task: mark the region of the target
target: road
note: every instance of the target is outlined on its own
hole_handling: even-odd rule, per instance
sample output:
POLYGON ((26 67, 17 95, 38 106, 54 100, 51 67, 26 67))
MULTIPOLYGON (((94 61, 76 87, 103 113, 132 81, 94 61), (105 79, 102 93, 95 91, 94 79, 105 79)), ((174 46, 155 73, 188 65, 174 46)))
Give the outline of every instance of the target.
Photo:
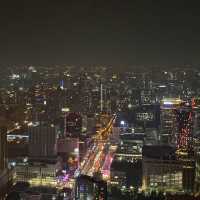
POLYGON ((101 170, 102 176, 103 174, 103 179, 108 180, 110 177, 110 168, 113 160, 113 156, 112 152, 109 151, 105 158, 105 160, 101 170))
POLYGON ((80 169, 80 173, 85 175, 92 176, 93 176, 95 172, 100 172, 109 170, 111 158, 110 154, 108 150, 109 144, 108 146, 109 141, 109 137, 111 133, 112 128, 115 118, 115 116, 111 118, 106 127, 103 128, 98 131, 97 135, 95 135, 93 144, 88 150, 81 164, 80 169), (106 164, 103 163, 107 162, 106 163, 106 164))
POLYGON ((80 164, 79 169, 78 169, 72 174, 68 174, 68 176, 66 180, 64 179, 57 183, 57 187, 60 188, 69 188, 73 189, 75 184, 75 178, 81 174, 84 175, 92 176, 97 172, 106 172, 110 170, 111 159, 109 149, 109 137, 111 133, 113 125, 115 118, 115 116, 113 116, 108 123, 107 126, 99 130, 92 140, 94 141, 92 144, 88 149, 84 157, 84 158, 80 164))

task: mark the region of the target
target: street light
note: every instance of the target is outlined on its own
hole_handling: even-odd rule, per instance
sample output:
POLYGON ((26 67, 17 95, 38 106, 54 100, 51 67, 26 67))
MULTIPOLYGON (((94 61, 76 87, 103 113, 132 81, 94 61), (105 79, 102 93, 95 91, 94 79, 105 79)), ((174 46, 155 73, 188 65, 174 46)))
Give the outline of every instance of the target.
POLYGON ((120 121, 120 125, 124 126, 125 125, 125 121, 121 120, 123 121, 120 121))

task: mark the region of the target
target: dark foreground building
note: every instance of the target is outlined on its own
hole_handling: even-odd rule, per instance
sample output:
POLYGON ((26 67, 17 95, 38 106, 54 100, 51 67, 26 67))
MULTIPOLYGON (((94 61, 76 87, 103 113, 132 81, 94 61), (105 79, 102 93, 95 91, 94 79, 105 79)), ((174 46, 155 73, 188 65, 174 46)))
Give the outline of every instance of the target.
POLYGON ((81 175, 81 176, 77 178, 76 182, 75 195, 75 199, 78 200, 86 200, 90 199, 103 200, 107 200, 107 184, 106 182, 101 180, 97 180, 94 178, 88 177, 90 176, 81 175))
POLYGON ((9 186, 12 182, 12 171, 7 169, 7 129, 3 127, 4 128, 0 127, 0 200, 4 199, 7 191, 9 187, 9 186))

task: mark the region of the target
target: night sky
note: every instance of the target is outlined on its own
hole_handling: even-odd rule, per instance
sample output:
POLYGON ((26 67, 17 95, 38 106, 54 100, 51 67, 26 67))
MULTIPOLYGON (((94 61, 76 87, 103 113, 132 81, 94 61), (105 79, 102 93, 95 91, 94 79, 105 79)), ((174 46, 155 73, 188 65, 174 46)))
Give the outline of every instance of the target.
POLYGON ((181 1, 177 0, 98 0, 28 0, 24 1, 16 0, 6 0, 0 6, 0 64, 80 64, 135 65, 187 64, 196 64, 200 63, 200 14, 199 7, 194 0, 181 1))

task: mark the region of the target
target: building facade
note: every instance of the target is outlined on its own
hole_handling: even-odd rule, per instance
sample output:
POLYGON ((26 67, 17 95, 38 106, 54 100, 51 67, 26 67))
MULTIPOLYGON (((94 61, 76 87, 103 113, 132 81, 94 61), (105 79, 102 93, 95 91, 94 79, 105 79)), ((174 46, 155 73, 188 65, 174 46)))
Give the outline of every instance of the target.
POLYGON ((33 126, 29 127, 28 131, 29 135, 29 156, 32 157, 39 158, 44 157, 54 157, 56 154, 55 150, 56 138, 56 128, 53 126, 47 124, 43 125, 41 124, 37 126, 33 126))

